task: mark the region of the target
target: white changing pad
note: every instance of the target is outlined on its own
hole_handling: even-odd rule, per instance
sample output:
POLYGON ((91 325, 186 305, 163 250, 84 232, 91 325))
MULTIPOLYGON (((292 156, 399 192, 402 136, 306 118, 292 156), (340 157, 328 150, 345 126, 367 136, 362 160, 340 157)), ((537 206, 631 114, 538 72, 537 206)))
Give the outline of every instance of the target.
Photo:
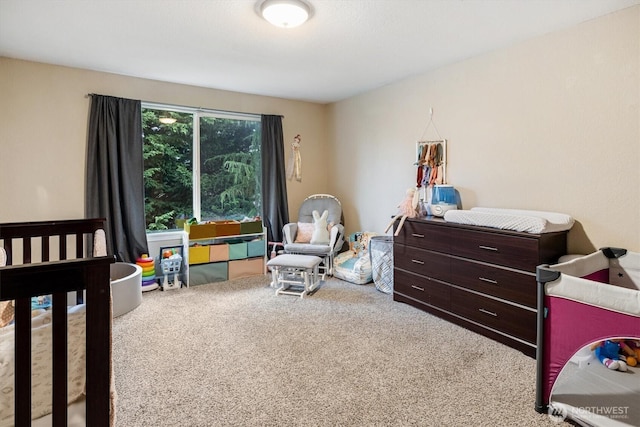
POLYGON ((450 210, 445 213, 444 219, 449 222, 472 225, 539 234, 553 232, 569 230, 573 226, 574 222, 573 218, 569 215, 558 213, 540 211, 508 209, 476 207, 469 210, 450 210))

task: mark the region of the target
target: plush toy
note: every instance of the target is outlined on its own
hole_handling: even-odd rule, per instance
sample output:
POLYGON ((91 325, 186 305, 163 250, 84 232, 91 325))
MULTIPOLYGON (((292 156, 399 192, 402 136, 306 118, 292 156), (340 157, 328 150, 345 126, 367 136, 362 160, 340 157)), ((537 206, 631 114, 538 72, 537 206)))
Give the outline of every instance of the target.
POLYGON ((394 234, 396 236, 398 236, 407 218, 414 218, 418 216, 418 209, 417 211, 418 204, 419 192, 415 188, 411 188, 406 191, 405 198, 398 207, 399 208, 398 213, 391 221, 385 230, 385 233, 390 229, 398 218, 401 218, 399 225, 394 234))
POLYGON ((621 356, 625 361, 627 365, 633 367, 637 365, 640 358, 640 348, 636 347, 637 342, 632 340, 620 340, 619 345, 620 343, 621 356))
POLYGON ((328 216, 328 210, 324 210, 321 216, 315 209, 312 213, 314 220, 314 230, 310 242, 312 244, 330 244, 330 233, 329 233, 327 220, 328 216))
POLYGON ((633 350, 639 363, 640 363, 640 339, 636 339, 632 340, 627 340, 625 341, 628 346, 633 350))
POLYGON ((620 340, 604 340, 606 341, 597 342, 590 348, 595 351, 595 355, 600 362, 610 370, 627 371, 627 364, 624 356, 620 354, 621 350, 620 340))

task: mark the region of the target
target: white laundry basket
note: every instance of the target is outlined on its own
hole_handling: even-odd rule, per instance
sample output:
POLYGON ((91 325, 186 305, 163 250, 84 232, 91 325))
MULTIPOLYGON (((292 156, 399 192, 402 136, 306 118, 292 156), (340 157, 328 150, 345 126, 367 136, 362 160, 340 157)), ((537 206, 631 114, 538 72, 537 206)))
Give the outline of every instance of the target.
POLYGON ((393 292, 393 236, 373 236, 370 241, 369 250, 371 260, 372 272, 372 276, 376 289, 384 293, 389 294, 393 292))

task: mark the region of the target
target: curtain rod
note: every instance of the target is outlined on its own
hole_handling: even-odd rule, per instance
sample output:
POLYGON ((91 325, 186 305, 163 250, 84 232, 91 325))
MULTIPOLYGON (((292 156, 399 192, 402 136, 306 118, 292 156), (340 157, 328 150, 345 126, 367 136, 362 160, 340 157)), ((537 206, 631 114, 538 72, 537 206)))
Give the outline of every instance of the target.
MULTIPOLYGON (((271 115, 271 114, 258 113, 243 112, 226 110, 220 110, 212 109, 201 107, 193 107, 171 104, 167 104, 148 101, 141 100, 141 103, 152 106, 162 109, 182 109, 190 111, 199 112, 227 114, 248 115, 256 116, 267 115, 271 115)), ((111 96, 109 95, 102 95, 93 93, 89 93, 84 97, 101 96, 111 96)), ((273 116, 278 116, 284 119, 285 117, 284 115, 272 114, 273 116)))

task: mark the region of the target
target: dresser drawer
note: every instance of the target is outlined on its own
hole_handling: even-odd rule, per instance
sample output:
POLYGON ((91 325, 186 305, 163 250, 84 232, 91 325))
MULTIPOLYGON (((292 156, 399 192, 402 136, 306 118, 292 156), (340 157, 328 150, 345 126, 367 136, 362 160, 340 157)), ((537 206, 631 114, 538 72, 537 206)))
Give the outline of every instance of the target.
POLYGON ((394 238, 394 242, 404 245, 442 252, 449 252, 450 249, 449 238, 450 229, 444 226, 434 225, 425 222, 415 221, 406 221, 403 226, 399 235, 394 238))
POLYGON ((517 337, 530 343, 535 343, 536 339, 536 312, 528 310, 462 290, 453 288, 451 291, 451 311, 459 315, 510 335, 517 337))
POLYGON ((421 249, 394 244, 394 263, 395 267, 399 268, 431 278, 445 281, 449 281, 450 275, 450 266, 451 258, 445 255, 421 249))
POLYGON ((537 284, 535 274, 515 271, 481 263, 455 258, 451 258, 451 278, 450 283, 507 300, 533 308, 537 307, 537 284))
POLYGON ((431 305, 447 310, 450 308, 450 294, 451 290, 450 286, 426 278, 422 276, 406 272, 398 269, 394 269, 394 292, 400 293, 425 303, 431 305))
POLYGON ((511 235, 459 229, 451 229, 451 243, 455 248, 455 255, 495 264, 533 272, 539 263, 538 248, 538 240, 534 238, 523 237, 511 235))

